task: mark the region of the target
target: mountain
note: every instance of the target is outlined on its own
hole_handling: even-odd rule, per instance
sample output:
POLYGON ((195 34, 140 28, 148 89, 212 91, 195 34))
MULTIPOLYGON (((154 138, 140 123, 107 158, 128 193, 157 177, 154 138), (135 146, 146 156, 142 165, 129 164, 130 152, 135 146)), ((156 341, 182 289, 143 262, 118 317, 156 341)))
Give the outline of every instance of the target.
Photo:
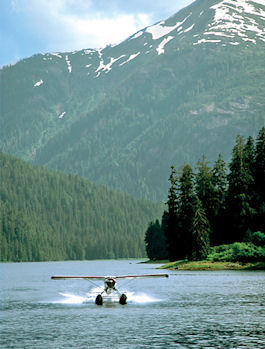
POLYGON ((0 185, 0 261, 27 261, 79 259, 144 257, 145 253, 144 234, 149 222, 162 213, 162 206, 144 200, 137 200, 125 194, 117 193, 102 186, 97 186, 80 177, 47 170, 37 166, 32 166, 19 159, 0 153, 1 180, 0 185))
POLYGON ((75 52, 40 54, 1 69, 1 150, 45 167, 83 176, 93 181, 136 196, 159 200, 166 197, 170 165, 181 166, 187 162, 193 164, 204 154, 209 161, 215 161, 220 153, 228 161, 235 136, 239 134, 256 136, 258 131, 265 123, 265 0, 198 0, 169 18, 137 32, 116 46, 108 46, 103 49, 88 49, 75 52))

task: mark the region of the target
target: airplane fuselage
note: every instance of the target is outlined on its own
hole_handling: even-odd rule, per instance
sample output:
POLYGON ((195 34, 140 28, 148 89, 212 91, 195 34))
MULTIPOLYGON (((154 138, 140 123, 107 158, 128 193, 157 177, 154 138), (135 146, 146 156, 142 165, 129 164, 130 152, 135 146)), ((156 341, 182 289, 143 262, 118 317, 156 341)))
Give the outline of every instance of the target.
POLYGON ((112 277, 106 277, 104 281, 104 291, 108 294, 109 294, 113 291, 118 291, 115 286, 116 282, 116 280, 112 277))

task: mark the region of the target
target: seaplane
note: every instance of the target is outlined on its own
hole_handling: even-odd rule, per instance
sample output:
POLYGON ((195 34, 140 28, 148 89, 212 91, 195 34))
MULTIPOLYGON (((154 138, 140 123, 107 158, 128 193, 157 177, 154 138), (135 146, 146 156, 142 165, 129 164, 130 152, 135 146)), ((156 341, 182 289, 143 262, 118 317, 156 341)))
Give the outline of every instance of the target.
POLYGON ((127 298, 126 294, 119 291, 116 286, 117 282, 117 279, 124 279, 147 278, 155 278, 164 277, 168 278, 168 274, 150 274, 144 275, 138 274, 140 275, 136 275, 104 276, 51 276, 51 279, 55 280, 78 279, 82 279, 90 281, 96 280, 100 280, 104 282, 104 286, 101 287, 103 291, 96 295, 95 304, 102 305, 104 298, 114 294, 116 296, 118 296, 119 303, 124 306, 127 302, 127 298))

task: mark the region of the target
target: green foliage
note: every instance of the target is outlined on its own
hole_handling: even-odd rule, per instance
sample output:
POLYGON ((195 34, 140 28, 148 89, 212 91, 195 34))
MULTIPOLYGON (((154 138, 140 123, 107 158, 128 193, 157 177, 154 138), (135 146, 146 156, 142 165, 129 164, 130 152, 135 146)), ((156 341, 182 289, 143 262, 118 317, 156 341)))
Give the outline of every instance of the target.
MULTIPOLYGON (((218 191, 219 190, 217 182, 218 176, 216 173, 216 177, 214 177, 215 173, 208 165, 206 160, 204 156, 203 156, 202 160, 197 162, 197 172, 195 177, 196 179, 195 183, 196 191, 199 200, 205 212, 205 217, 208 221, 208 226, 209 224, 208 230, 210 230, 214 225, 215 216, 217 211, 220 204, 218 201, 220 195, 218 191)), ((198 200, 196 203, 196 209, 198 209, 198 200)))
POLYGON ((244 242, 250 242, 255 245, 258 246, 264 247, 265 249, 265 234, 259 231, 257 232, 251 233, 253 232, 248 231, 244 239, 244 242))
POLYGON ((164 219, 165 235, 167 240, 168 250, 168 255, 170 260, 174 260, 177 253, 180 239, 179 235, 178 226, 178 212, 179 206, 178 208, 177 185, 177 177, 175 167, 171 165, 171 173, 169 178, 170 186, 168 196, 167 206, 168 208, 166 216, 166 222, 164 219))
POLYGON ((191 256, 192 252, 192 242, 193 226, 193 222, 195 210, 195 205, 196 199, 194 189, 194 180, 193 182, 194 175, 192 169, 190 165, 187 164, 182 167, 182 173, 179 180, 179 208, 178 215, 179 219, 178 228, 180 232, 179 244, 178 249, 178 259, 184 259, 191 256))
POLYGON ((29 261, 52 260, 72 260, 106 258, 118 258, 141 257, 145 256, 144 232, 148 222, 161 212, 160 206, 149 202, 134 199, 124 194, 117 193, 102 186, 97 186, 77 176, 48 171, 39 167, 34 167, 10 156, 0 153, 1 182, 0 189, 0 240, 1 244, 0 261, 29 261))
POLYGON ((214 187, 215 195, 215 217, 224 204, 228 185, 227 180, 226 165, 224 160, 222 159, 221 154, 219 154, 218 159, 214 164, 213 171, 212 169, 213 175, 213 179, 212 177, 214 187))
POLYGON ((208 218, 210 222, 211 230, 211 244, 216 245, 223 241, 224 237, 223 238, 223 233, 226 229, 224 216, 226 211, 225 203, 227 192, 228 186, 228 182, 226 168, 226 164, 219 153, 218 159, 215 163, 213 169, 213 175, 214 197, 214 211, 211 217, 208 218))
POLYGON ((262 230, 265 234, 265 127, 262 127, 259 133, 256 141, 255 158, 254 170, 255 188, 255 198, 254 202, 256 211, 257 213, 255 219, 254 226, 254 230, 262 230))
POLYGON ((261 247, 262 246, 257 246, 251 243, 235 242, 236 243, 226 245, 222 245, 213 247, 207 257, 208 261, 229 261, 233 262, 238 261, 243 263, 261 261, 265 261, 265 248, 261 247))
POLYGON ((253 147, 249 138, 248 144, 245 144, 242 136, 238 135, 236 139, 236 144, 233 149, 232 158, 230 165, 230 172, 228 176, 229 187, 228 188, 226 200, 226 210, 228 230, 228 241, 230 236, 231 241, 242 241, 245 234, 248 229, 252 230, 255 213, 254 204, 254 178, 253 174, 254 152, 251 148, 253 147))
POLYGON ((201 259, 207 256, 210 247, 221 243, 222 245, 213 248, 208 256, 209 260, 226 261, 239 261, 243 262, 263 260, 265 244, 265 192, 262 192, 265 176, 265 166, 263 169, 265 154, 265 128, 261 128, 256 144, 251 136, 245 144, 243 137, 239 135, 236 139, 236 144, 233 150, 232 159, 229 165, 230 173, 226 176, 226 166, 220 155, 212 170, 208 165, 205 158, 197 163, 197 173, 195 173, 195 179, 190 165, 185 165, 178 180, 173 165, 170 179, 171 185, 167 202, 168 210, 164 215, 166 219, 164 223, 170 261, 187 258, 201 259), (256 226, 261 230, 253 232, 256 226), (261 204, 257 207, 256 200, 261 204), (234 241, 234 244, 226 245, 234 241))
POLYGON ((199 260, 206 257, 209 251, 210 245, 210 235, 209 237, 210 229, 209 223, 208 221, 203 207, 201 202, 197 196, 196 200, 195 213, 193 221, 193 225, 192 248, 192 257, 193 259, 197 259, 199 260))
POLYGON ((0 252, 0 261, 13 261, 17 262, 22 261, 37 261, 41 259, 39 253, 39 240, 36 235, 35 228, 28 218, 24 215, 14 210, 8 209, 1 203, 1 209, 0 244, 1 247, 0 252))
POLYGON ((154 223, 152 222, 150 223, 145 235, 146 250, 148 258, 151 260, 160 260, 167 259, 168 257, 165 235, 160 224, 158 220, 157 219, 154 223))

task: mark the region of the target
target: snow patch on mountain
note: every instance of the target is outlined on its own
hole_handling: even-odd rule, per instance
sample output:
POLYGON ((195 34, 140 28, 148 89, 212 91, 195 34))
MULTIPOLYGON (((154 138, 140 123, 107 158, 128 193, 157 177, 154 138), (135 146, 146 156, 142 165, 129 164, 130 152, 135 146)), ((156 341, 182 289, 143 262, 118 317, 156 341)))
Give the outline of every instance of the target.
POLYGON ((140 53, 140 52, 135 53, 137 54, 131 54, 129 58, 124 62, 123 62, 119 65, 121 66, 127 63, 137 57, 140 53))
POLYGON ((68 55, 66 55, 65 58, 67 65, 67 67, 70 74, 72 72, 72 68, 71 63, 68 57, 68 55))
POLYGON ((256 16, 261 20, 265 21, 265 11, 260 8, 256 9, 253 5, 254 2, 261 4, 265 6, 265 1, 249 0, 224 0, 209 8, 215 10, 214 20, 209 26, 209 31, 213 32, 217 30, 218 31, 226 31, 232 34, 240 36, 245 41, 251 41, 254 43, 256 43, 254 39, 249 39, 246 32, 252 32, 261 39, 265 39, 265 29, 263 24, 262 28, 252 16, 256 16))
MULTIPOLYGON (((161 21, 153 25, 140 30, 125 40, 129 45, 124 49, 123 42, 116 45, 110 45, 105 48, 93 49, 87 49, 79 51, 82 56, 87 55, 84 59, 83 67, 87 68, 87 75, 91 75, 95 78, 99 77, 103 72, 108 73, 112 70, 115 62, 120 61, 114 67, 119 67, 132 61, 141 54, 165 54, 171 45, 166 46, 171 40, 175 39, 176 43, 175 47, 179 47, 185 40, 192 45, 206 44, 219 44, 223 46, 230 45, 251 44, 255 44, 260 40, 265 42, 265 0, 220 0, 209 2, 209 6, 200 12, 196 12, 192 13, 190 8, 185 14, 181 13, 174 15, 167 20, 161 21), (202 22, 204 18, 198 18, 203 15, 206 21, 202 22), (201 28, 203 24, 204 29, 201 28)), ((69 57, 71 58, 70 53, 66 54, 51 53, 42 59, 50 61, 52 56, 65 59, 69 73, 72 73, 72 67, 69 57)))
POLYGON ((250 42, 256 44, 258 39, 265 42, 265 24, 261 23, 265 20, 265 0, 221 0, 217 3, 209 8, 214 11, 213 20, 207 27, 205 32, 199 36, 197 41, 192 44, 197 45, 203 43, 210 42, 214 43, 219 42, 213 38, 220 38, 223 46, 227 44, 238 45, 246 42, 250 42), (259 6, 264 5, 264 9, 259 6), (227 38, 233 39, 228 41, 227 38))
POLYGON ((227 33, 220 32, 208 31, 209 32, 205 32, 204 35, 208 35, 221 36, 232 38, 234 38, 234 35, 227 33))
POLYGON ((60 54, 56 53, 52 53, 50 54, 59 58, 63 58, 62 57, 60 54))
MULTIPOLYGON (((234 22, 232 14, 236 15, 236 13, 234 12, 248 14, 258 16, 262 19, 265 20, 265 12, 261 8, 257 9, 249 2, 253 2, 250 0, 224 0, 213 6, 209 8, 216 10, 215 11, 214 23, 217 24, 221 21, 226 20, 230 22, 234 22), (230 15, 231 10, 234 11, 230 15)), ((265 6, 265 2, 263 2, 264 7, 265 6)))
POLYGON ((172 36, 168 36, 168 37, 162 40, 162 41, 156 49, 156 50, 158 54, 159 55, 163 54, 165 52, 164 50, 164 46, 171 40, 175 38, 172 36))
POLYGON ((251 0, 251 2, 254 2, 261 5, 265 6, 265 0, 251 0))
POLYGON ((59 115, 59 119, 62 119, 66 113, 67 112, 63 112, 59 115))
MULTIPOLYGON (((104 64, 104 60, 102 59, 101 58, 100 63, 98 67, 95 72, 97 72, 98 73, 96 77, 98 77, 101 73, 101 72, 105 71, 106 73, 110 71, 112 69, 111 66, 117 61, 124 57, 126 57, 126 55, 122 54, 124 55, 122 55, 117 58, 110 57, 112 58, 110 58, 110 62, 108 64, 104 64)), ((102 55, 101 56, 102 58, 102 55)))
POLYGON ((102 54, 103 49, 99 49, 95 51, 99 54, 98 55, 99 59, 101 59, 103 54, 103 52, 102 54))
POLYGON ((193 29, 194 25, 195 24, 192 25, 183 31, 186 32, 184 33, 188 32, 193 29))
POLYGON ((44 83, 43 80, 41 80, 37 82, 34 84, 34 87, 38 87, 44 83))
POLYGON ((182 21, 181 22, 177 22, 174 26, 164 26, 165 22, 166 21, 162 21, 152 26, 146 28, 146 32, 150 33, 152 35, 152 39, 155 40, 159 39, 168 34, 174 30, 182 25, 187 19, 191 14, 190 14, 182 21))
POLYGON ((93 49, 87 49, 83 51, 82 55, 88 55, 93 53, 97 51, 93 49))
POLYGON ((219 43, 222 41, 220 40, 209 40, 208 38, 208 40, 204 38, 199 40, 195 43, 193 43, 193 45, 197 45, 203 43, 219 43))

